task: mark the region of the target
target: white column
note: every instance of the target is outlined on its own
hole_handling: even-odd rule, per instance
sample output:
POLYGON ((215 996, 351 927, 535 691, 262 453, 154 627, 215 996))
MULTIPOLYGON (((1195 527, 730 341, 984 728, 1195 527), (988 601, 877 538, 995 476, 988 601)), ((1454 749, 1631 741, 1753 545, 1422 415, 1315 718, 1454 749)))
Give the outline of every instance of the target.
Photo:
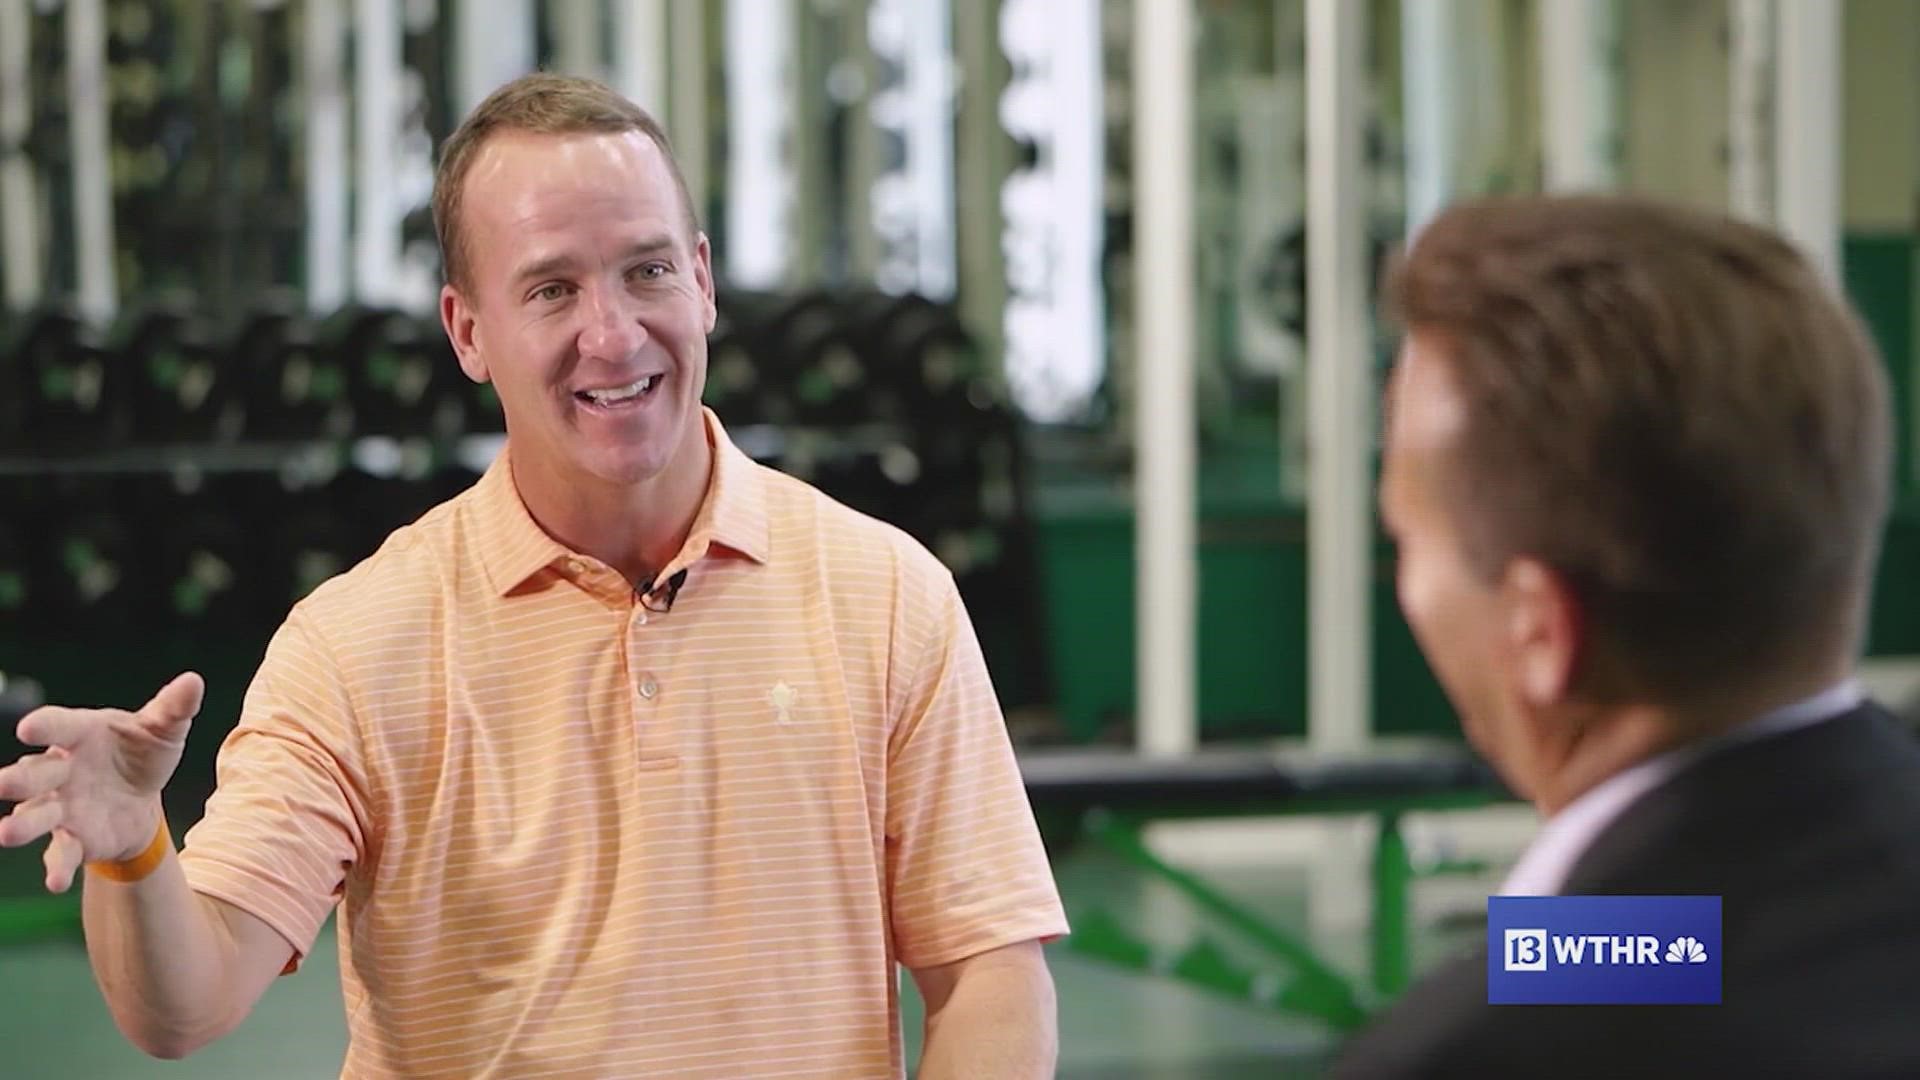
POLYGON ((709 161, 709 126, 707 88, 708 71, 705 16, 702 0, 677 0, 672 4, 668 23, 673 61, 666 65, 670 105, 669 131, 696 212, 704 221, 707 206, 709 161))
POLYGON ((1101 10, 1097 0, 1004 0, 1000 10, 1000 47, 1015 71, 1000 100, 1000 121, 1009 136, 1033 144, 1033 165, 1013 170, 1001 188, 1002 244, 1007 292, 1004 323, 1006 373, 1013 401, 1027 418, 1046 424, 1076 416, 1096 391, 1105 369, 1105 323, 1101 265, 1106 200, 1101 10))
POLYGON ((1557 191, 1571 190, 1596 191, 1613 188, 1617 180, 1613 147, 1617 112, 1611 55, 1617 39, 1613 0, 1542 0, 1539 8, 1542 145, 1546 189, 1557 191))
POLYGON ((605 44, 601 22, 603 0, 559 0, 548 5, 549 18, 555 46, 554 69, 558 73, 600 80, 606 79, 605 44))
MULTIPOLYGON (((625 96, 656 117, 663 125, 668 124, 668 90, 669 20, 666 0, 614 0, 614 86, 625 96)), ((675 138, 677 152, 682 150, 675 138)))
POLYGON ((1134 354, 1138 404, 1135 409, 1137 742, 1143 755, 1175 755, 1190 752, 1197 743, 1196 643, 1197 627, 1195 350, 1194 315, 1194 101, 1192 0, 1135 0, 1133 41, 1134 101, 1135 304, 1138 339, 1134 354))
POLYGON ((346 84, 346 20, 342 0, 305 0, 301 83, 305 109, 305 163, 307 226, 305 231, 307 299, 310 310, 322 313, 336 309, 348 299, 349 166, 353 158, 349 148, 348 90, 346 84))
POLYGON ((1770 223, 1773 215, 1773 171, 1774 0, 1729 0, 1729 208, 1734 214, 1755 222, 1770 223))
POLYGON ((1404 127, 1406 231, 1411 236, 1451 199, 1458 170, 1459 143, 1455 136, 1456 117, 1460 107, 1459 81, 1454 73, 1457 13, 1455 0, 1400 0, 1404 127))
POLYGON ((734 284, 748 288, 775 288, 786 284, 791 276, 795 233, 794 213, 799 181, 793 148, 797 66, 795 0, 727 0, 725 15, 725 58, 728 147, 727 210, 723 274, 734 284))
POLYGON ((956 286, 954 195, 952 13, 946 0, 874 0, 868 10, 869 43, 881 67, 898 71, 897 81, 873 95, 867 113, 875 129, 897 136, 904 152, 901 164, 876 178, 871 195, 873 227, 881 243, 876 278, 881 287, 893 291, 913 291, 939 299, 951 298, 956 286))
POLYGON ((1776 94, 1775 214, 1778 227, 1834 282, 1840 281, 1842 109, 1840 0, 1794 0, 1777 6, 1776 94))
POLYGON ((30 71, 31 0, 0 0, 0 259, 5 259, 0 274, 5 284, 4 306, 17 310, 31 307, 42 298, 42 247, 39 231, 40 209, 33 166, 24 145, 32 126, 30 71))
POLYGON ((354 83, 356 189, 354 193, 354 296, 372 305, 396 302, 401 276, 402 207, 397 197, 396 182, 400 119, 398 104, 400 66, 401 10, 386 0, 356 0, 354 25, 355 33, 354 83))
POLYGON ((1363 7, 1348 0, 1307 0, 1307 111, 1308 387, 1310 414, 1309 543, 1309 743, 1318 751, 1350 751, 1366 743, 1370 733, 1372 492, 1371 448, 1374 423, 1363 209, 1365 181, 1361 148, 1366 88, 1362 63, 1363 7))
POLYGON ((69 120, 80 311, 89 319, 101 322, 112 318, 118 305, 114 211, 112 199, 109 118, 105 64, 105 23, 101 0, 68 0, 65 25, 69 120))
POLYGON ((456 122, 500 85, 536 69, 535 41, 536 27, 533 0, 465 0, 457 5, 454 32, 455 63, 454 68, 456 122))

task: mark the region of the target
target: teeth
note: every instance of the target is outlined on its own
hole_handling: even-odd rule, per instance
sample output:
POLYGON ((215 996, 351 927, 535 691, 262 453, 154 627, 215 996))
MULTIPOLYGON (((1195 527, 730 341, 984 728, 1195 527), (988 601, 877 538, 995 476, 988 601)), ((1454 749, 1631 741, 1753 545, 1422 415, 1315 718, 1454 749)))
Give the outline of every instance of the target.
POLYGON ((645 377, 625 386, 611 389, 585 391, 586 396, 596 404, 605 405, 616 403, 630 399, 650 389, 659 376, 655 375, 645 377))

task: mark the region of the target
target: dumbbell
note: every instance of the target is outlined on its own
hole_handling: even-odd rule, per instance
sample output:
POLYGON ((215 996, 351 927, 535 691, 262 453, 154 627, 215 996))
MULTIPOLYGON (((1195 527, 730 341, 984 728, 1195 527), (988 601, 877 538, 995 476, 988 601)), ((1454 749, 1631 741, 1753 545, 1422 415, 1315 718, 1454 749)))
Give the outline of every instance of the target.
POLYGON ((471 385, 458 366, 450 343, 437 321, 431 324, 399 310, 353 305, 337 311, 323 322, 320 333, 322 348, 346 374, 356 433, 448 439, 466 430, 467 397, 471 385))
POLYGON ((185 486, 166 476, 142 477, 140 494, 148 520, 167 523, 148 538, 150 552, 141 585, 145 624, 171 633, 205 635, 211 640, 232 640, 260 630, 256 589, 260 578, 257 562, 267 554, 261 542, 279 508, 279 480, 272 473, 225 473, 208 475, 185 486))
POLYGON ((177 441, 231 442, 240 435, 244 422, 241 388, 210 328, 185 297, 153 296, 119 322, 110 350, 128 377, 133 440, 150 446, 177 441))
POLYGON ((131 382, 126 371, 109 356, 97 331, 68 306, 46 306, 30 313, 12 348, 13 381, 20 395, 20 445, 31 448, 93 449, 122 445, 128 434, 127 392, 131 382))
POLYGON ((0 624, 21 626, 31 603, 35 577, 31 562, 41 516, 37 498, 35 478, 27 476, 0 476, 0 624))
POLYGON ((260 299, 227 341, 224 365, 240 382, 247 438, 260 441, 346 438, 353 430, 353 416, 348 399, 347 375, 339 366, 338 357, 318 349, 311 321, 300 312, 297 299, 277 294, 260 299))
POLYGON ((45 477, 39 501, 39 528, 29 559, 30 592, 25 610, 29 624, 57 637, 80 640, 123 632, 139 612, 133 596, 143 573, 154 523, 141 519, 132 483, 91 474, 45 477))
POLYGON ((278 503, 281 509, 268 525, 269 546, 262 559, 258 594, 261 616, 273 626, 284 620, 291 607, 325 582, 350 569, 374 551, 359 516, 360 507, 348 505, 332 483, 283 490, 278 503))

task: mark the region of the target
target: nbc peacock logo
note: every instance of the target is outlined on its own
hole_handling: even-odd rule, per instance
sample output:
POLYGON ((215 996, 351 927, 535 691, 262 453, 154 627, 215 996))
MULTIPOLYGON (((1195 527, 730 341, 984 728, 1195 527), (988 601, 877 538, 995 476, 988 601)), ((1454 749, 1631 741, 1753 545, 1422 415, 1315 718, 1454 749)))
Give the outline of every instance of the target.
POLYGON ((1667 948, 1664 959, 1667 964, 1701 964, 1706 962, 1707 954, 1703 944, 1695 937, 1688 935, 1676 938, 1667 948))

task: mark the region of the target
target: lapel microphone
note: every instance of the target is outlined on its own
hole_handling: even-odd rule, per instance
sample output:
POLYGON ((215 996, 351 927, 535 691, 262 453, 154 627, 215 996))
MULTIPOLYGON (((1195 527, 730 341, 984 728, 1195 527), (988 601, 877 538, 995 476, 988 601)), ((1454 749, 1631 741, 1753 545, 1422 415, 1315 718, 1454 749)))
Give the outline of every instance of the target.
POLYGON ((670 576, 664 584, 657 585, 655 578, 650 578, 636 590, 642 604, 662 613, 670 611, 677 596, 686 579, 688 571, 685 567, 670 576), (660 593, 664 593, 664 600, 657 600, 660 593), (652 607, 654 602, 658 602, 661 606, 657 608, 652 607))

